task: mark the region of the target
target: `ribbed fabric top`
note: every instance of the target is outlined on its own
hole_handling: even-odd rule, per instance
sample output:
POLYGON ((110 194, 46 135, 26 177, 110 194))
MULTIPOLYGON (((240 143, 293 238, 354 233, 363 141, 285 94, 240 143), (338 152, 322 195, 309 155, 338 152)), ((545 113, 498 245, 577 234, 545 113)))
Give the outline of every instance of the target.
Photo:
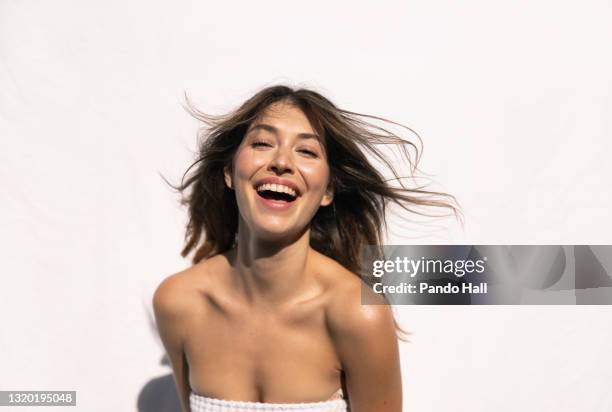
POLYGON ((210 398, 193 393, 190 394, 190 404, 192 412, 251 412, 278 411, 291 412, 295 411, 324 412, 347 412, 347 405, 345 399, 337 399, 319 402, 297 403, 267 403, 247 401, 235 401, 210 398))

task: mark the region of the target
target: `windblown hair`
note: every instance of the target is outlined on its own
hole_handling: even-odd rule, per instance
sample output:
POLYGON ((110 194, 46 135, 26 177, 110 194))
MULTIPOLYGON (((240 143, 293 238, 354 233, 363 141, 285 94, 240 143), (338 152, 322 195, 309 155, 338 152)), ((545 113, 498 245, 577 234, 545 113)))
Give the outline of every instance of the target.
POLYGON ((265 88, 247 100, 236 110, 226 115, 216 116, 206 114, 196 109, 187 101, 187 110, 205 124, 200 133, 200 145, 197 159, 184 174, 180 185, 174 188, 183 193, 183 203, 188 206, 189 212, 183 257, 195 250, 193 263, 231 249, 236 243, 239 212, 234 192, 224 184, 224 167, 231 168, 233 158, 250 124, 261 116, 266 108, 276 102, 288 103, 302 110, 316 132, 322 139, 330 170, 330 182, 334 195, 332 205, 320 207, 310 223, 310 245, 317 251, 335 260, 354 273, 362 275, 362 253, 368 244, 380 248, 386 228, 386 210, 389 202, 395 202, 408 212, 429 216, 436 216, 426 211, 432 208, 443 208, 458 217, 458 209, 454 197, 443 193, 426 191, 422 186, 406 187, 401 177, 379 147, 387 145, 395 145, 411 167, 411 174, 417 170, 419 151, 417 145, 365 120, 374 119, 403 127, 418 136, 411 129, 382 118, 343 110, 315 91, 303 88, 296 89, 280 85, 265 88), (367 158, 366 152, 378 160, 392 172, 394 178, 386 180, 367 158), (388 180, 395 180, 400 184, 392 186, 388 180), (414 159, 410 155, 410 148, 414 153, 414 159))

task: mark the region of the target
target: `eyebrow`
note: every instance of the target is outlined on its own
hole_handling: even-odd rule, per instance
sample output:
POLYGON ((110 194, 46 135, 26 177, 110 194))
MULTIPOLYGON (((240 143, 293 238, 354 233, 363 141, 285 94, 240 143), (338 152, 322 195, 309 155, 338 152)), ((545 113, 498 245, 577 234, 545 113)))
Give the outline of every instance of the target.
MULTIPOLYGON (((267 124, 263 123, 259 123, 251 127, 247 132, 248 133, 259 129, 267 131, 277 135, 279 134, 279 129, 274 126, 267 124)), ((296 137, 304 139, 309 139, 313 138, 319 140, 320 140, 319 135, 311 133, 299 133, 296 137)))

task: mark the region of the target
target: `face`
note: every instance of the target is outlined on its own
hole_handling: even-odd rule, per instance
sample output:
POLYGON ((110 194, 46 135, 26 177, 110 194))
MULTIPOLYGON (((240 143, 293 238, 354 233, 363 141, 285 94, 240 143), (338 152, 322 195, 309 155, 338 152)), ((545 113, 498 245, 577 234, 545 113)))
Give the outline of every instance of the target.
POLYGON ((305 114, 298 108, 284 102, 278 102, 269 106, 260 117, 251 124, 234 157, 232 172, 225 170, 225 182, 230 188, 234 189, 240 214, 240 225, 246 225, 255 236, 268 240, 278 240, 298 233, 308 225, 319 207, 329 205, 333 197, 329 186, 329 168, 325 152, 305 114))

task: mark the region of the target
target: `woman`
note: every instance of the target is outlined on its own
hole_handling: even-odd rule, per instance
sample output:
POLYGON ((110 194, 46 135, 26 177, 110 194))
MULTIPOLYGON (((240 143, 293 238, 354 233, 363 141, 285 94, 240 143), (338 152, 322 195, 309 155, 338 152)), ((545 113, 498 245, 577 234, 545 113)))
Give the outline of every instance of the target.
POLYGON ((184 256, 195 250, 192 267, 166 278, 156 290, 153 301, 160 336, 170 359, 183 411, 309 411, 400 412, 402 408, 401 378, 395 322, 389 305, 360 305, 364 281, 361 261, 364 245, 381 245, 386 203, 391 200, 416 213, 422 206, 454 207, 421 188, 392 187, 370 163, 360 148, 366 149, 389 167, 399 181, 399 177, 375 145, 392 143, 403 149, 414 145, 363 121, 360 115, 339 109, 325 97, 311 90, 276 86, 261 90, 234 112, 217 118, 192 110, 193 114, 208 124, 194 171, 177 189, 187 194, 184 201, 190 207, 184 256))

